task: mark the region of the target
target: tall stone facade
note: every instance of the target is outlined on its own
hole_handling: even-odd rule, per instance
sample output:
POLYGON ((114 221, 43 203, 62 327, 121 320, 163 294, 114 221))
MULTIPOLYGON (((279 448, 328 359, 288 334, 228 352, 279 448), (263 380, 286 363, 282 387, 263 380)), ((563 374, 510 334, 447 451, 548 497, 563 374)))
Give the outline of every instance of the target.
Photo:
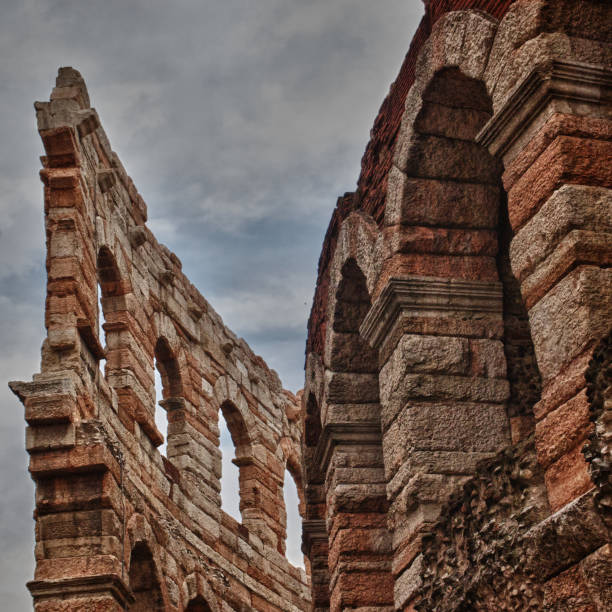
POLYGON ((309 330, 303 400, 305 497, 304 550, 311 562, 314 610, 532 611, 611 611, 612 589, 610 442, 610 331, 612 319, 612 4, 597 0, 425 0, 426 12, 399 74, 375 122, 356 191, 339 198, 324 242, 309 330))
POLYGON ((38 124, 46 155, 42 157, 48 277, 45 321, 47 332, 42 351, 41 372, 30 381, 10 384, 25 406, 30 473, 36 484, 36 567, 34 580, 28 584, 36 612, 107 612, 123 610, 142 612, 302 611, 309 608, 310 590, 306 571, 291 566, 284 555, 286 526, 283 491, 285 468, 291 472, 301 493, 301 425, 297 398, 283 389, 277 375, 222 323, 221 318, 182 273, 180 259, 156 240, 146 225, 147 208, 109 144, 79 73, 69 67, 60 70, 50 101, 36 104, 38 124), (220 493, 221 460, 218 420, 223 413, 234 444, 239 473, 241 524, 222 511, 220 493), (155 367, 161 375, 168 424, 166 457, 158 449, 164 440, 155 423, 155 367))
POLYGON ((30 471, 36 485, 36 575, 29 585, 37 612, 138 610, 213 611, 245 610, 472 611, 606 611, 612 609, 612 396, 610 355, 612 348, 612 5, 606 0, 425 0, 426 13, 374 125, 356 191, 339 198, 324 242, 308 332, 305 388, 299 399, 283 390, 276 374, 231 332, 182 273, 179 259, 156 241, 146 226, 146 207, 108 143, 78 72, 62 68, 50 101, 36 106, 43 143, 48 286, 41 371, 32 381, 10 384, 25 405, 30 471), (241 524, 220 510, 219 412, 228 422, 240 471, 241 524), (285 466, 291 470, 300 491, 306 573, 291 566, 283 556, 286 524, 281 491, 285 466), (157 450, 163 439, 154 422, 154 367, 160 371, 168 420, 167 457, 157 450), (98 329, 103 315, 106 347, 98 329))

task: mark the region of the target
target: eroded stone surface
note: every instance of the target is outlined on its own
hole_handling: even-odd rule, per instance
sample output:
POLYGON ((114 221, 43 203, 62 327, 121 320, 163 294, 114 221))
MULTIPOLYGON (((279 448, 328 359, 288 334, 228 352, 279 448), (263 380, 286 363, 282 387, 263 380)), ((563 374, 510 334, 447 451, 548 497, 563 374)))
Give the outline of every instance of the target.
POLYGON ((296 398, 283 390, 276 375, 222 324, 221 319, 182 274, 180 260, 156 240, 146 226, 146 206, 110 146, 78 73, 62 69, 50 102, 36 105, 42 139, 49 275, 42 371, 30 382, 11 385, 25 406, 30 471, 36 482, 37 569, 30 587, 38 610, 73 610, 78 599, 94 610, 186 610, 189 601, 210 610, 508 611, 541 610, 599 612, 610 609, 610 326, 612 302, 610 235, 611 4, 596 0, 425 0, 426 14, 374 126, 356 191, 339 198, 323 245, 307 343, 305 390, 296 398), (308 575, 291 567, 282 556, 286 521, 281 499, 284 466, 291 468, 301 493, 308 575), (228 421, 240 470, 242 525, 220 510, 218 412, 228 421), (162 440, 153 420, 153 367, 158 362, 169 421, 167 458, 155 450, 162 440), (100 345, 96 292, 101 285, 107 347, 100 345))

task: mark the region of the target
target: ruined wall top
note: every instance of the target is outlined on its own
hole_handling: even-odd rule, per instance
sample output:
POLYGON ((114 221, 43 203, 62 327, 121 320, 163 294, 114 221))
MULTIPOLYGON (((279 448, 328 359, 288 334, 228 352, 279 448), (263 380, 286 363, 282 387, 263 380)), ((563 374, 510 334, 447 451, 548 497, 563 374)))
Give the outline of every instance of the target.
POLYGON ((49 101, 35 103, 40 135, 45 149, 40 176, 44 184, 48 282, 45 316, 47 335, 42 348, 41 372, 31 381, 10 384, 26 407, 31 474, 37 485, 37 516, 41 538, 35 581, 29 585, 34 596, 53 591, 49 581, 78 581, 81 574, 98 574, 122 606, 139 597, 138 563, 154 564, 156 580, 147 596, 162 602, 164 610, 183 610, 193 597, 203 597, 210 609, 227 601, 237 609, 267 609, 273 604, 284 610, 305 610, 309 599, 308 576, 285 559, 286 517, 283 495, 285 468, 290 471, 302 496, 299 407, 297 397, 282 388, 278 375, 240 338, 233 333, 183 273, 180 259, 156 239, 146 225, 147 207, 108 141, 80 74, 72 68, 61 68, 49 101), (241 524, 221 509, 219 414, 223 414, 235 448, 235 464, 239 467, 241 524), (155 368, 159 371, 168 426, 166 455, 157 449, 165 440, 155 421, 155 368), (67 527, 50 529, 48 522, 72 524, 71 513, 85 509, 95 516, 65 544, 67 527), (93 537, 105 542, 97 555, 90 546, 93 537))

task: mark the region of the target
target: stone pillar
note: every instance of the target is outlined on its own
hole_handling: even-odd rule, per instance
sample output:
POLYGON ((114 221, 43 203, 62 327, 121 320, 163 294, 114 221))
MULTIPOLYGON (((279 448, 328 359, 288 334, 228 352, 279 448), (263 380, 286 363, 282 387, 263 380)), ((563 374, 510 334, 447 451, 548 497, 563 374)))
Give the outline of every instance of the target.
POLYGON ((329 538, 330 610, 335 611, 366 607, 371 610, 387 610, 393 603, 393 584, 390 569, 390 539, 387 527, 387 508, 386 489, 382 457, 382 449, 379 425, 366 423, 357 425, 343 425, 326 428, 323 433, 324 441, 320 463, 327 466, 326 490, 327 494, 327 529, 329 538))
POLYGON ((422 534, 438 519, 441 506, 474 471, 478 461, 492 456, 509 443, 509 427, 504 403, 509 395, 503 344, 502 288, 499 282, 447 280, 422 277, 406 278, 391 278, 361 326, 362 333, 380 352, 380 381, 381 419, 389 511, 389 523, 393 536, 393 573, 395 581, 395 609, 405 609, 420 586, 422 534))
POLYGON ((371 305, 365 277, 354 259, 350 258, 341 266, 340 281, 334 295, 333 315, 327 335, 325 357, 325 400, 321 409, 323 429, 313 460, 325 478, 327 532, 329 537, 330 609, 334 611, 353 609, 386 610, 393 604, 393 579, 391 573, 391 543, 387 525, 387 500, 381 436, 378 372, 378 354, 360 337, 359 326, 371 305))
MULTIPOLYGON (((593 486, 582 449, 591 430, 585 373, 595 345, 609 330, 612 317, 612 168, 612 125, 609 120, 612 101, 612 73, 604 67, 568 60, 551 60, 526 75, 505 99, 499 102, 497 112, 479 136, 479 140, 504 161, 503 179, 508 195, 509 219, 515 234, 510 247, 510 261, 528 311, 534 347, 542 379, 542 398, 535 406, 537 457, 544 471, 550 508, 564 522, 593 524, 585 509, 593 486)), ((586 562, 581 560, 590 549, 586 548, 573 556, 571 567, 558 577, 552 578, 562 567, 554 566, 542 575, 546 581, 545 605, 569 610, 567 583, 572 582, 575 598, 580 588, 585 593, 577 578, 586 562)), ((608 596, 595 590, 585 600, 608 596)))
POLYGON ((612 316, 612 275, 609 267, 612 259, 612 170, 610 166, 612 126, 608 118, 611 104, 612 73, 602 67, 566 61, 553 61, 549 67, 532 71, 507 99, 480 135, 480 141, 503 159, 505 167, 503 181, 508 193, 509 218, 515 234, 510 251, 511 263, 528 310, 535 350, 543 382, 542 398, 535 408, 538 457, 546 472, 546 484, 552 509, 557 510, 592 487, 581 448, 590 429, 584 375, 593 346, 608 330, 612 316))
POLYGON ((302 524, 303 542, 302 550, 308 558, 310 562, 311 574, 311 582, 313 601, 313 612, 324 612, 329 610, 329 604, 330 600, 329 591, 330 575, 329 577, 328 559, 329 551, 328 538, 325 521, 324 519, 305 519, 302 524))
POLYGON ((83 399, 76 377, 63 378, 39 375, 32 383, 11 383, 11 388, 24 404, 27 424, 26 443, 30 458, 29 471, 36 484, 36 568, 34 580, 28 583, 36 611, 79 610, 95 604, 95 611, 120 612, 132 601, 122 560, 125 532, 123 524, 124 510, 121 487, 122 467, 107 446, 105 441, 95 430, 95 423, 80 424, 79 403, 83 399), (91 434, 91 444, 78 447, 77 438, 91 434))

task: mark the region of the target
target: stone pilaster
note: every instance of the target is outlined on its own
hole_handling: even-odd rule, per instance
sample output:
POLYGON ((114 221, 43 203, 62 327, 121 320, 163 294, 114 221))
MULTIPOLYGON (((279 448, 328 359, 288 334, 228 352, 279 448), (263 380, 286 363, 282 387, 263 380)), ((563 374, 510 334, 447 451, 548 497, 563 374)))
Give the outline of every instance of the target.
POLYGON ((535 406, 537 456, 544 468, 551 507, 556 510, 587 491, 592 485, 580 450, 590 430, 584 373, 591 351, 596 343, 608 330, 612 316, 612 195, 612 172, 609 161, 612 156, 610 113, 612 108, 612 71, 601 65, 555 60, 532 71, 512 92, 477 138, 494 153, 502 157, 505 165, 503 181, 507 191, 509 216, 515 235, 510 247, 510 261, 528 311, 535 351, 543 382, 542 400, 535 406))
POLYGON ((504 403, 509 394, 503 345, 502 289, 500 283, 413 277, 409 278, 391 278, 363 322, 361 332, 380 352, 382 366, 380 376, 381 423, 388 499, 390 503, 389 523, 393 539, 393 574, 395 578, 395 607, 403 609, 419 589, 421 568, 420 543, 423 534, 438 517, 441 506, 474 471, 478 461, 492 456, 509 443, 509 428, 504 403))

